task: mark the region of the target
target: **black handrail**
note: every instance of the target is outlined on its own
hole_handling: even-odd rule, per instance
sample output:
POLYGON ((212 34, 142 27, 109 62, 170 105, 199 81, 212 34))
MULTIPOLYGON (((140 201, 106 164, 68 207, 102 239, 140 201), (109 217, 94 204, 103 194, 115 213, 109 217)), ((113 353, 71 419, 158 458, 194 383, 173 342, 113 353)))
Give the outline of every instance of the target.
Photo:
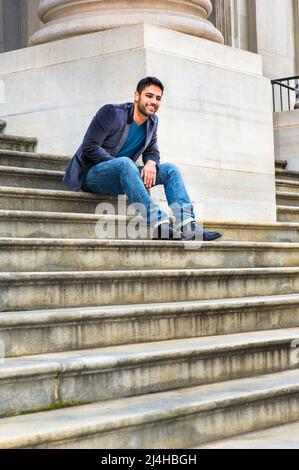
POLYGON ((272 85, 273 103, 273 109, 276 113, 276 104, 275 85, 279 86, 280 106, 280 111, 284 111, 285 109, 283 97, 283 89, 287 89, 288 110, 291 110, 291 92, 295 92, 295 108, 297 109, 299 106, 299 76, 293 76, 289 77, 271 80, 272 85), (290 82, 294 82, 291 84, 294 86, 291 86, 290 82), (284 83, 287 82, 287 84, 284 83))

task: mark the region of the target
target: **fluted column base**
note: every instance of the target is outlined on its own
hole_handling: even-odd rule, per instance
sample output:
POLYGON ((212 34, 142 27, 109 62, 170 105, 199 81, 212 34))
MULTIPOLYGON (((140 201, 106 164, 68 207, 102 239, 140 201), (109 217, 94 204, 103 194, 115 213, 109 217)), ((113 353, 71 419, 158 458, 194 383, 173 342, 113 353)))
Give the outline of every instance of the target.
POLYGON ((31 37, 28 45, 35 45, 79 35, 142 23, 148 23, 178 31, 220 43, 224 42, 222 35, 208 19, 212 9, 210 0, 202 0, 177 2, 168 0, 160 1, 152 1, 144 0, 133 3, 137 7, 132 9, 132 3, 127 1, 121 2, 113 1, 109 2, 102 0, 98 1, 94 0, 87 3, 83 0, 78 0, 71 3, 67 0, 42 0, 40 4, 39 15, 45 26, 31 37), (114 4, 115 8, 111 8, 114 4))

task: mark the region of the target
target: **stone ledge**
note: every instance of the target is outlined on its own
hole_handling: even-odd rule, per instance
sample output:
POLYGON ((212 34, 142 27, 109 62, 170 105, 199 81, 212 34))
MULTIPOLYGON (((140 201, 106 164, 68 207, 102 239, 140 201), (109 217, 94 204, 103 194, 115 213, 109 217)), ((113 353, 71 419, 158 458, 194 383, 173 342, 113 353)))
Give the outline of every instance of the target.
POLYGON ((268 330, 270 324, 272 329, 294 328, 299 326, 299 294, 287 294, 270 296, 199 301, 192 301, 109 306, 103 307, 86 307, 64 308, 0 313, 0 339, 5 342, 6 357, 16 357, 31 354, 39 354, 80 349, 107 347, 124 344, 145 342, 226 334, 235 334, 243 332, 268 330))
POLYGON ((5 415, 16 412, 16 405, 19 411, 31 410, 54 405, 58 402, 65 403, 79 402, 84 403, 156 392, 229 380, 232 376, 236 379, 263 373, 267 374, 294 368, 297 364, 291 364, 289 354, 292 342, 299 341, 299 328, 292 329, 243 333, 236 335, 220 335, 207 337, 182 339, 93 349, 13 358, 6 358, 0 372, 0 388, 2 397, 7 396, 6 391, 14 388, 14 392, 10 398, 1 400, 0 414, 5 415), (52 391, 57 386, 58 396, 54 397, 52 391), (41 393, 31 394, 33 388, 41 393), (275 363, 278 355, 280 359, 279 364, 275 363))
POLYGON ((34 68, 60 64, 92 57, 115 54, 123 51, 144 48, 167 51, 191 59, 197 59, 209 63, 212 56, 214 63, 220 66, 238 70, 245 73, 262 75, 262 56, 245 51, 214 43, 207 40, 165 28, 144 23, 131 26, 123 26, 116 29, 82 35, 78 37, 74 37, 1 54, 1 60, 0 75, 27 70, 34 68))
POLYGON ((16 448, 79 448, 87 448, 91 445, 97 448, 140 448, 145 441, 149 447, 183 448, 219 438, 225 429, 224 437, 285 422, 291 419, 295 420, 299 418, 298 400, 299 390, 298 371, 288 371, 257 377, 234 380, 168 392, 163 392, 142 396, 109 401, 88 405, 2 419, 0 431, 0 445, 1 449, 16 448), (218 423, 234 418, 234 426, 221 427, 218 423), (165 425, 172 430, 167 434, 165 425), (216 421, 214 413, 218 410, 216 421))

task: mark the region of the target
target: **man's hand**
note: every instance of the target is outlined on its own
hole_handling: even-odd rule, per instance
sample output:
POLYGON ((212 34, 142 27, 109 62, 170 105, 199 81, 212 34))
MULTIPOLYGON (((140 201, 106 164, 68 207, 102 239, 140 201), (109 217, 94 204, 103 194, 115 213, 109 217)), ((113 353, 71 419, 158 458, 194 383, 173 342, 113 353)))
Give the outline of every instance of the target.
POLYGON ((144 166, 141 173, 141 177, 143 178, 146 188, 150 188, 155 185, 156 179, 157 170, 155 161, 149 160, 144 166))

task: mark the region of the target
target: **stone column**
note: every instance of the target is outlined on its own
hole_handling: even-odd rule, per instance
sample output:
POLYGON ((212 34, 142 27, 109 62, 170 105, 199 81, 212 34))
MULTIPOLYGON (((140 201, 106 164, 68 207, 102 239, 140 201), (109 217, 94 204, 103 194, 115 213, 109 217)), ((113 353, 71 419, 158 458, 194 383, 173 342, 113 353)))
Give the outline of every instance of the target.
POLYGON ((24 25, 22 20, 26 13, 23 5, 20 0, 0 0, 0 52, 5 52, 21 48, 23 45, 24 25))
MULTIPOLYGON (((295 0, 294 3, 294 24, 295 44, 295 50, 296 56, 295 73, 297 77, 299 74, 299 0, 295 0)), ((295 109, 299 110, 299 80, 297 80, 296 87, 297 89, 296 94, 296 98, 295 109)))
POLYGON ((45 26, 31 37, 29 44, 34 45, 78 35, 141 23, 149 23, 210 40, 215 42, 224 43, 223 36, 208 19, 212 12, 211 0, 101 0, 40 0, 39 17, 45 26))
POLYGON ((213 11, 212 16, 215 27, 220 30, 224 38, 224 42, 226 45, 233 46, 232 35, 232 23, 231 4, 231 0, 213 0, 212 3, 213 7, 213 11))

